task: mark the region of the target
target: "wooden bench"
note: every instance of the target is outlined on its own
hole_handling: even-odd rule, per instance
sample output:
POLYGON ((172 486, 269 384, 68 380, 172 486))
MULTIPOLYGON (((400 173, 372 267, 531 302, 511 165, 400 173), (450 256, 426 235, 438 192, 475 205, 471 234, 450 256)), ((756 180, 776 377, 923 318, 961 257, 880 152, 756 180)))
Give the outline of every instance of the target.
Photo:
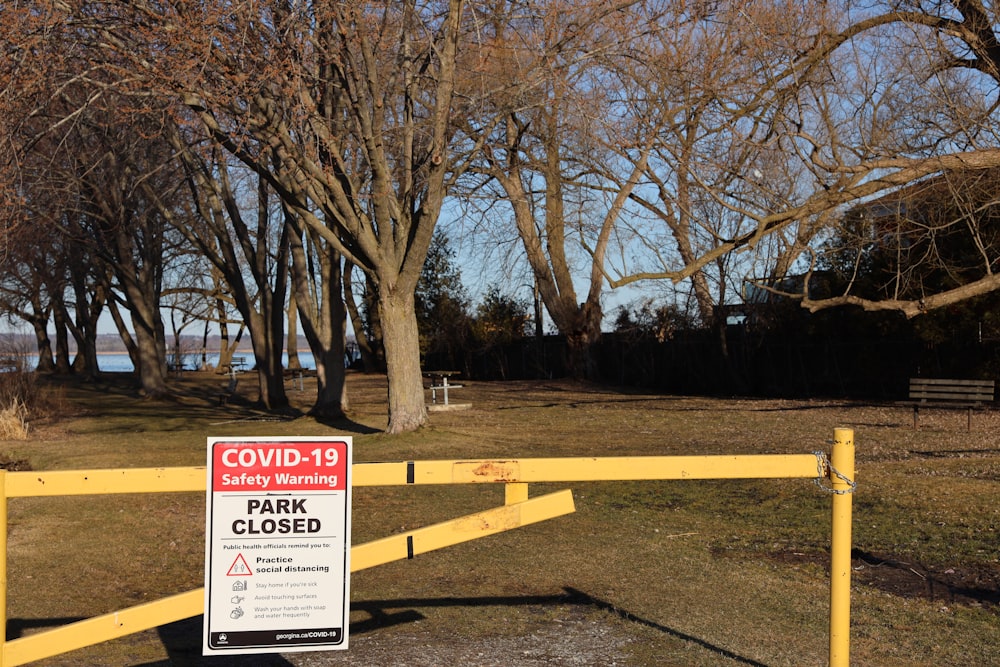
POLYGON ((995 380, 967 380, 911 378, 909 382, 909 400, 898 403, 913 406, 913 424, 915 430, 919 429, 919 411, 921 407, 949 409, 967 409, 967 429, 971 432, 971 417, 973 409, 980 409, 994 400, 995 380))

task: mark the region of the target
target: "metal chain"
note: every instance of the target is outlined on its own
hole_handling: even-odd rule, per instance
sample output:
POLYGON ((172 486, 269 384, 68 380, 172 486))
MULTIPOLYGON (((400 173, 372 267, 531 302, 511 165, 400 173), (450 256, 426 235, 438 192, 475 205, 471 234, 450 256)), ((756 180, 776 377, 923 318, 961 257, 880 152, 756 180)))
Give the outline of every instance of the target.
POLYGON ((828 493, 839 495, 843 495, 855 492, 857 486, 856 482, 848 478, 834 467, 827 456, 825 452, 819 451, 813 452, 817 459, 817 476, 814 480, 815 484, 822 490, 828 493), (825 485, 824 481, 829 475, 837 478, 848 485, 848 489, 837 489, 825 485))

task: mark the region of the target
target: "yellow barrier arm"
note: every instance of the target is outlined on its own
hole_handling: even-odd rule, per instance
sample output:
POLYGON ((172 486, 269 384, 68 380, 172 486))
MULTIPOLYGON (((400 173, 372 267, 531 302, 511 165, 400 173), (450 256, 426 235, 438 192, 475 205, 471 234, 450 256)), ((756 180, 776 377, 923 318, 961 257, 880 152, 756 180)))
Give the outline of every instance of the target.
POLYGON ((205 467, 172 467, 168 468, 140 468, 19 472, 7 472, 6 497, 42 497, 70 495, 144 493, 198 491, 205 492, 207 484, 207 471, 205 467))
POLYGON ((489 460, 422 461, 398 463, 372 463, 354 464, 352 480, 355 486, 422 484, 569 482, 658 480, 813 478, 817 476, 817 458, 812 454, 794 455, 742 455, 545 458, 489 460))
MULTIPOLYGON (((351 547, 351 572, 357 571, 498 533, 575 512, 571 491, 565 490, 522 502, 476 513, 423 528, 351 547)), ((3 644, 2 666, 7 667, 21 665, 202 614, 204 610, 204 588, 193 590, 9 641, 3 644)))
MULTIPOLYGON (((352 468, 352 485, 356 487, 425 484, 563 482, 690 479, 760 479, 816 477, 817 467, 816 456, 811 454, 776 455, 549 458, 491 460, 453 460, 379 463, 355 463, 352 468)), ((202 467, 179 467, 175 468, 150 468, 21 472, 7 472, 6 497, 206 491, 206 469, 202 467)))
POLYGON ((351 549, 351 571, 360 570, 449 546, 575 512, 571 491, 566 490, 444 522, 425 528, 413 530, 405 534, 393 535, 351 549))

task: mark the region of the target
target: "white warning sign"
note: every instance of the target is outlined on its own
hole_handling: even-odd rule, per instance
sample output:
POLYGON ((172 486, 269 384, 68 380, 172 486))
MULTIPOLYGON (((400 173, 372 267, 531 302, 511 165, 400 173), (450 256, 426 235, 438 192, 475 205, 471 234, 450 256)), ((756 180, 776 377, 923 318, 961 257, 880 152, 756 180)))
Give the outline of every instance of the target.
POLYGON ((260 438, 256 439, 208 439, 208 476, 205 583, 206 595, 203 654, 208 655, 347 649, 349 605, 351 481, 351 438, 260 438))

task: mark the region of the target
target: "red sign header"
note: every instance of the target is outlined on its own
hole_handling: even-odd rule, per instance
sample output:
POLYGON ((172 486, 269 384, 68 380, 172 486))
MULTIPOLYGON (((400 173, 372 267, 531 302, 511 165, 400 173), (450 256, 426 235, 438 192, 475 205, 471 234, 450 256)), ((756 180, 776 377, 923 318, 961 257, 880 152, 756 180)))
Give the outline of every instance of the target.
POLYGON ((262 491, 345 490, 347 479, 347 443, 339 441, 284 442, 280 443, 247 441, 218 441, 213 444, 212 458, 213 464, 212 491, 262 491))

